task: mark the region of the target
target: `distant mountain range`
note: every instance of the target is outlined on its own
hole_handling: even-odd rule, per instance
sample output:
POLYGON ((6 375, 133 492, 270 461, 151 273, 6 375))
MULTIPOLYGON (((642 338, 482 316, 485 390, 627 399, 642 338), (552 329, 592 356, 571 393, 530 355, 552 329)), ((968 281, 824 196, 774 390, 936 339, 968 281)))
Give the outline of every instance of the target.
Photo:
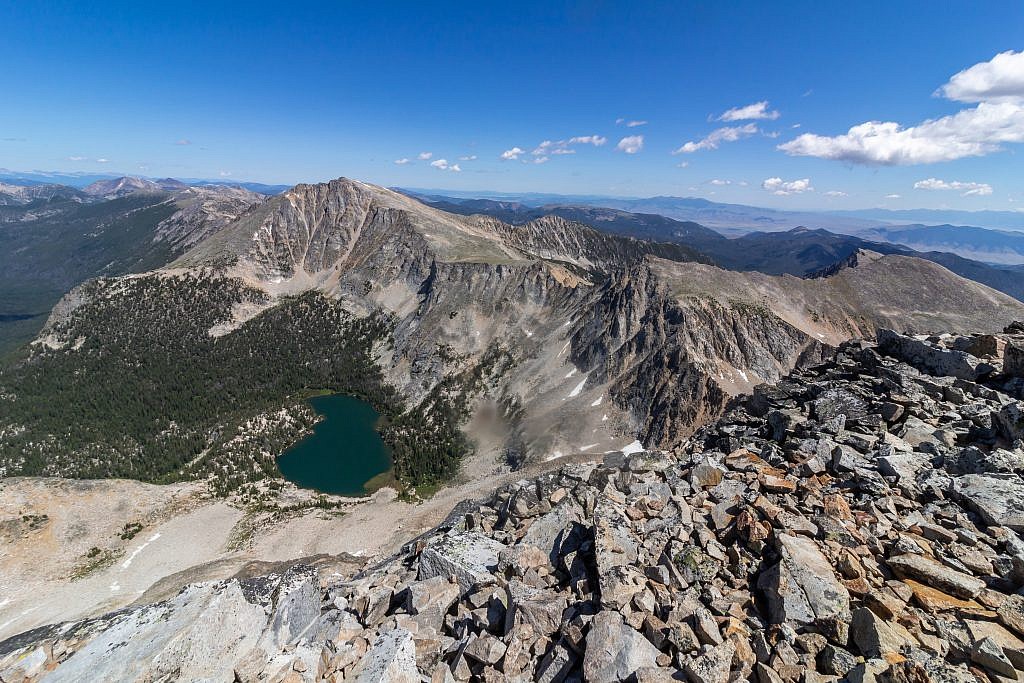
POLYGON ((899 226, 881 227, 862 232, 861 236, 899 244, 921 251, 939 250, 954 253, 966 258, 996 264, 1024 264, 1024 232, 994 230, 968 226, 911 224, 899 226))
POLYGON ((521 205, 532 208, 567 205, 612 208, 637 213, 657 214, 683 221, 693 221, 727 234, 738 234, 751 231, 781 231, 799 227, 821 228, 832 231, 854 234, 883 225, 892 225, 916 223, 933 225, 942 224, 961 225, 1000 230, 1024 231, 1024 211, 966 211, 921 209, 896 211, 883 209, 868 209, 849 211, 789 211, 737 204, 721 203, 694 197, 657 196, 646 198, 633 198, 587 195, 565 195, 530 193, 499 193, 481 192, 473 193, 409 188, 400 190, 410 195, 430 199, 447 199, 462 202, 469 200, 488 200, 508 205, 521 205))
MULTIPOLYGON (((960 275, 985 284, 1024 301, 1024 268, 987 263, 962 257, 953 248, 972 249, 970 241, 954 245, 947 239, 948 250, 941 249, 943 231, 930 232, 928 226, 878 227, 861 232, 876 239, 803 227, 773 232, 750 232, 731 238, 694 221, 681 221, 654 213, 634 213, 614 208, 549 204, 536 207, 513 201, 418 195, 422 201, 445 211, 467 215, 484 214, 513 223, 524 223, 549 214, 588 224, 604 231, 653 241, 670 241, 686 245, 712 258, 716 264, 732 270, 761 272, 773 275, 789 274, 803 277, 846 259, 859 250, 868 250, 884 254, 914 255, 940 264, 960 275), (915 236, 917 250, 898 243, 905 236, 915 236), (888 230, 894 231, 891 238, 886 237, 888 230)), ((978 240, 991 239, 1013 240, 1017 234, 965 227, 965 235, 978 234, 978 240)))
POLYGON ((112 181, 127 178, 137 180, 154 182, 158 184, 170 180, 184 187, 218 186, 239 187, 264 195, 275 195, 291 187, 290 185, 277 185, 231 180, 216 180, 189 178, 174 179, 159 179, 111 174, 36 171, 22 172, 0 168, 0 182, 15 185, 27 185, 50 184, 79 188, 84 188, 94 183, 112 181))
POLYGON ((893 210, 878 208, 829 212, 833 215, 878 222, 899 223, 947 224, 978 226, 993 229, 1019 231, 1024 231, 1024 210, 1016 211, 999 211, 989 210, 971 211, 940 209, 919 209, 893 210))

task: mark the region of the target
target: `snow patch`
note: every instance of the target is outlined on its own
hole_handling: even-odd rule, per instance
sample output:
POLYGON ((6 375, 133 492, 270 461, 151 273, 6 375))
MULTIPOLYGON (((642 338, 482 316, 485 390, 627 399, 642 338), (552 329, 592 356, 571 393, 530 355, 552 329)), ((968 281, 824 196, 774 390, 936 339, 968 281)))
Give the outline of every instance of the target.
POLYGON ((122 568, 125 569, 129 568, 135 558, 149 545, 160 538, 161 534, 160 533, 156 533, 147 541, 135 549, 122 564, 122 568))
POLYGON ((533 336, 533 332, 529 330, 524 329, 523 331, 526 337, 529 338, 533 336))
POLYGON ((577 370, 575 367, 571 369, 569 373, 565 375, 566 380, 567 379, 572 377, 576 374, 577 370))
POLYGON ((603 422, 607 421, 610 418, 606 415, 608 414, 603 414, 601 420, 603 422))
POLYGON ((603 398, 603 394, 596 399, 596 400, 591 403, 591 407, 596 407, 601 405, 603 398))
POLYGON ((574 389, 570 393, 567 398, 574 398, 578 396, 582 391, 587 380, 587 377, 584 377, 574 389))
POLYGON ((563 457, 563 453, 559 450, 555 450, 549 455, 545 457, 544 461, 549 461, 563 457))
POLYGON ((598 443, 589 444, 578 448, 579 451, 586 451, 599 445, 599 441, 598 443))
POLYGON ((634 440, 634 441, 620 449, 624 455, 630 455, 634 453, 646 451, 639 440, 634 440))

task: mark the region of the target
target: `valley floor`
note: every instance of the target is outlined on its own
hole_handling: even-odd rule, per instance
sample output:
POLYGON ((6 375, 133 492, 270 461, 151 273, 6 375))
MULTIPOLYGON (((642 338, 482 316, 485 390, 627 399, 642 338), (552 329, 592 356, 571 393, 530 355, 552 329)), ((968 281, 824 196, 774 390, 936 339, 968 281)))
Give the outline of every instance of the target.
MULTIPOLYGON (((0 481, 0 540, 5 550, 0 556, 0 640, 42 625, 98 615, 135 603, 166 599, 190 582, 227 578, 245 570, 252 562, 280 562, 321 555, 340 556, 351 571, 383 559, 412 539, 439 524, 460 501, 482 497, 496 487, 540 470, 558 467, 571 458, 545 462, 513 472, 497 464, 492 451, 466 460, 460 479, 417 505, 398 499, 393 489, 381 489, 371 497, 355 499, 334 511, 310 507, 311 495, 289 485, 276 496, 278 506, 307 505, 301 510, 268 515, 231 499, 212 498, 202 482, 160 486, 125 480, 74 480, 55 478, 11 478, 0 481)), ((596 454, 578 459, 601 458, 596 454)))

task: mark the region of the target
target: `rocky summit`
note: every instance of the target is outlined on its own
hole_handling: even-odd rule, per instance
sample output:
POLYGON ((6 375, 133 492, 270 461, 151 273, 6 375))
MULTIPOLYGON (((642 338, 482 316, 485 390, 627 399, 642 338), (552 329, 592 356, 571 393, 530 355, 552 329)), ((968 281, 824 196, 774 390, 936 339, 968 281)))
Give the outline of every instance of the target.
POLYGON ((299 564, 269 575, 190 585, 166 602, 131 607, 94 619, 44 627, 0 643, 0 679, 8 683, 40 680, 389 681, 690 681, 694 683, 858 681, 1004 681, 1024 678, 1024 418, 1023 325, 995 335, 911 337, 883 330, 878 343, 846 342, 830 359, 734 401, 722 418, 666 452, 606 453, 600 462, 576 461, 552 472, 503 487, 485 500, 464 502, 435 530, 411 542, 395 557, 372 559, 352 576, 299 564))

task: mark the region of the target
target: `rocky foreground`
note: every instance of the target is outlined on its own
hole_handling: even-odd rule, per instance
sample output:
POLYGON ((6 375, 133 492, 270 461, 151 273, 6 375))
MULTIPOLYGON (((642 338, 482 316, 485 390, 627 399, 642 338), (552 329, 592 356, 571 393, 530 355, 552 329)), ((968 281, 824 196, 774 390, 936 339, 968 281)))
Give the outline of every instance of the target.
POLYGON ((97 619, 45 627, 0 643, 0 680, 8 683, 39 680, 391 681, 511 680, 670 681, 725 683, 729 681, 1024 681, 1024 442, 1024 326, 1013 325, 1002 335, 914 338, 882 331, 878 344, 848 343, 828 362, 764 387, 670 453, 607 454, 602 463, 578 464, 498 490, 489 500, 462 504, 442 526, 354 577, 326 576, 303 564, 279 574, 188 586, 172 600, 113 613, 97 619))

